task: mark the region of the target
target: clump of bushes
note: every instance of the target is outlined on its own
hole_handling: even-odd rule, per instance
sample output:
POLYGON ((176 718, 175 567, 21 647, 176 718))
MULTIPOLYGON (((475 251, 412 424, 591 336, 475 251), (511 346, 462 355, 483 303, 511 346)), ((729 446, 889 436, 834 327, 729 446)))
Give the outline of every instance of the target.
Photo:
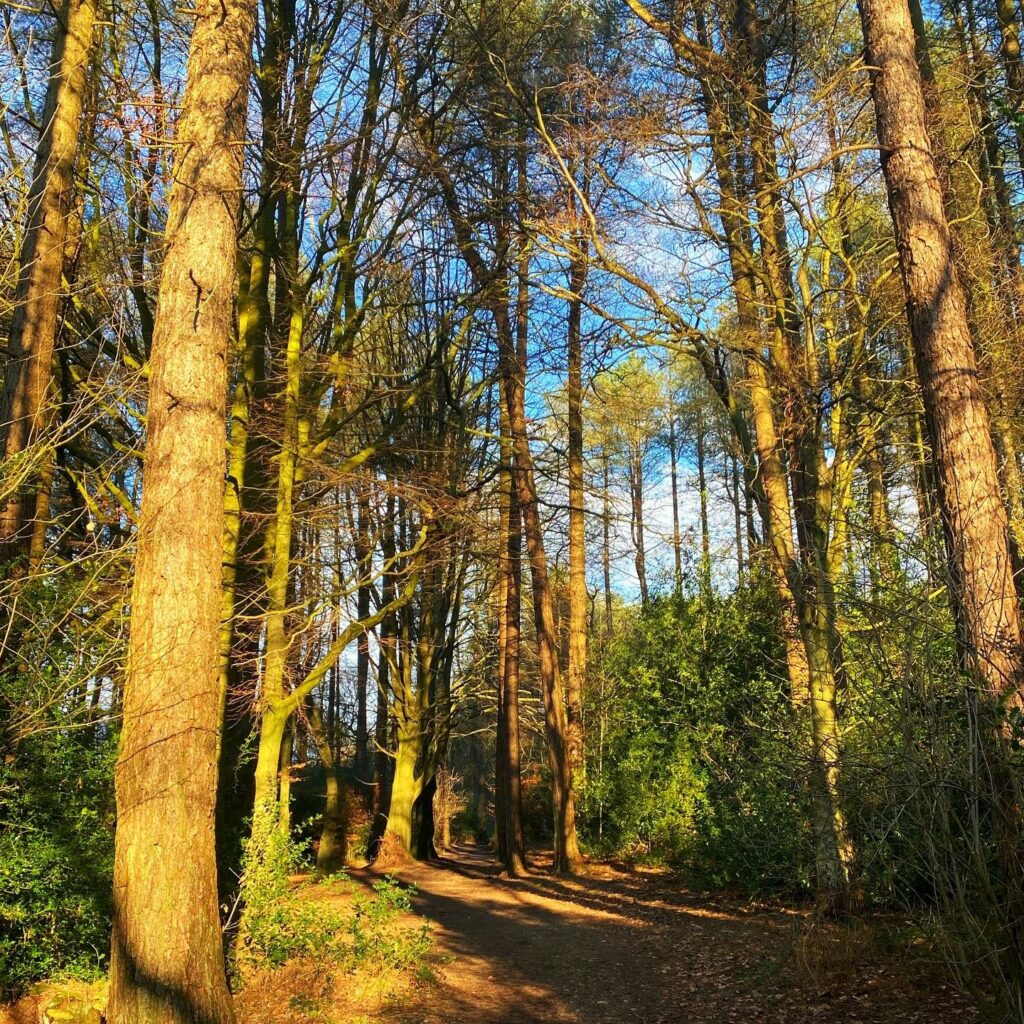
POLYGON ((111 917, 114 803, 112 773, 115 751, 112 740, 95 737, 89 727, 65 732, 44 732, 24 740, 13 755, 0 763, 0 994, 13 995, 39 979, 69 976, 89 980, 100 975, 107 964, 111 917))
POLYGON ((600 649, 589 699, 588 765, 581 817, 585 837, 597 850, 681 867, 702 884, 779 891, 805 888, 810 882, 811 855, 806 830, 807 811, 799 764, 807 753, 786 692, 784 653, 778 638, 776 600, 769 582, 758 581, 728 597, 664 596, 625 616, 614 636, 600 649))

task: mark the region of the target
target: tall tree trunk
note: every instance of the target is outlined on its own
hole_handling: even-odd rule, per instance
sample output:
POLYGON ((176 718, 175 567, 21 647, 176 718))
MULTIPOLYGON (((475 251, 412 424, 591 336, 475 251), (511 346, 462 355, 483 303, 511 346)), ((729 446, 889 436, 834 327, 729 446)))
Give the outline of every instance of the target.
POLYGON ((522 558, 522 521, 513 476, 511 441, 507 412, 502 412, 503 468, 503 521, 501 533, 505 548, 502 564, 504 574, 503 595, 504 606, 499 612, 503 625, 503 655, 498 682, 500 693, 499 747, 497 753, 499 769, 496 773, 496 815, 500 814, 501 858, 504 869, 511 877, 523 874, 526 868, 524 831, 523 825, 519 712, 522 558))
POLYGON ((613 626, 613 608, 611 584, 611 509, 610 486, 610 457, 606 447, 602 453, 603 480, 602 493, 602 558, 605 624, 605 637, 610 638, 613 626))
MULTIPOLYGON (((579 872, 583 865, 576 833, 574 792, 569 761, 566 718, 557 650, 553 597, 549 581, 547 559, 525 412, 525 380, 526 370, 525 331, 520 329, 518 341, 513 335, 506 307, 496 302, 493 307, 497 320, 497 330, 502 351, 504 397, 507 410, 514 457, 513 480, 520 506, 531 570, 535 627, 544 710, 549 767, 551 772, 554 821, 554 871, 561 873, 579 872)), ((527 311, 521 306, 517 316, 524 318, 527 311)))
POLYGON ((979 383, 974 350, 929 136, 919 70, 914 59, 914 36, 906 0, 858 0, 870 67, 874 67, 872 86, 882 167, 893 221, 917 371, 924 404, 947 546, 949 585, 967 664, 987 698, 997 845, 1008 893, 1008 913, 1019 971, 1024 915, 1024 853, 1021 846, 1021 807, 1017 781, 1007 763, 1006 742, 1011 731, 1009 713, 1021 710, 1024 634, 1014 580, 1006 510, 1000 494, 998 468, 986 405, 979 383))
MULTIPOLYGON (((28 198, 28 217, 19 259, 18 281, 8 343, 8 356, 0 416, 0 451, 8 465, 39 439, 46 425, 47 396, 52 375, 51 367, 59 320, 66 238, 74 197, 74 172, 83 112, 96 12, 95 0, 65 0, 58 12, 42 126, 28 198)), ((32 533, 25 525, 32 518, 36 501, 34 488, 26 488, 23 480, 0 509, 0 560, 25 553, 32 533)), ((37 474, 25 473, 28 480, 37 474)))
POLYGON ((196 11, 182 111, 177 133, 178 153, 165 233, 166 246, 154 331, 147 427, 145 482, 140 520, 121 746, 116 774, 118 820, 114 872, 114 906, 109 1017, 113 1024, 231 1024, 234 1012, 226 983, 218 906, 214 839, 219 717, 218 657, 225 456, 226 362, 235 287, 237 215, 241 193, 244 131, 255 11, 254 0, 203 0, 196 11))
MULTIPOLYGON (((357 642, 356 690, 357 708, 355 746, 355 771, 357 782, 363 794, 365 803, 369 808, 372 795, 370 772, 368 725, 368 687, 370 654, 368 633, 362 633, 357 642)), ((369 584, 365 578, 370 572, 371 543, 370 539, 369 500, 362 494, 357 498, 356 553, 360 573, 362 577, 357 593, 357 616, 360 621, 369 618, 371 593, 369 584)))
POLYGON ((570 266, 567 344, 568 354, 567 396, 568 400, 568 433, 569 575, 568 658, 566 693, 569 761, 577 785, 582 779, 584 744, 582 702, 587 673, 587 615, 585 502, 582 357, 582 296, 587 274, 587 251, 582 236, 574 240, 575 249, 570 266))
POLYGON ((495 730, 494 809, 494 842, 498 863, 504 866, 508 853, 506 810, 506 791, 505 776, 507 756, 507 741, 504 702, 504 686, 508 641, 508 548, 509 532, 508 513, 511 494, 511 448, 503 406, 499 394, 500 443, 498 530, 498 541, 496 573, 497 577, 494 593, 497 634, 497 650, 495 666, 496 717, 495 730))
MULTIPOLYGON (((390 806, 393 772, 389 748, 390 695, 393 665, 397 662, 397 616, 391 613, 381 622, 378 641, 377 699, 375 729, 375 801, 374 816, 367 843, 367 855, 371 860, 376 856, 386 830, 388 810, 390 806)), ((381 554, 385 564, 392 564, 396 553, 395 521, 396 501, 393 493, 388 495, 381 541, 381 554)), ((386 607, 393 600, 396 590, 395 572, 384 573, 381 590, 381 601, 386 607)))
POLYGON ((972 668, 990 695, 1019 707, 1024 636, 1012 575, 1006 510, 1000 495, 999 478, 988 413, 979 384, 964 295, 953 258, 950 234, 927 131, 920 77, 914 58, 914 39, 906 0, 859 0, 870 63, 879 69, 873 76, 873 92, 882 162, 900 259, 916 365, 931 443, 937 489, 947 536, 952 592, 972 668))

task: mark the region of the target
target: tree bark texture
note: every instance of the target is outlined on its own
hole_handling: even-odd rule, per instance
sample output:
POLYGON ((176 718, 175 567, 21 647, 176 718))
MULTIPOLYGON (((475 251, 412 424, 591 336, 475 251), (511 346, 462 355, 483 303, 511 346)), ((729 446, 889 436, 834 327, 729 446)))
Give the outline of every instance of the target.
POLYGON ((176 151, 178 155, 166 229, 166 249, 155 323, 147 425, 146 463, 132 606, 132 623, 120 753, 116 773, 118 821, 114 871, 114 907, 109 1018, 115 1024, 229 1024, 235 1018, 226 982, 217 898, 214 831, 220 701, 218 679, 228 341, 231 337, 236 271, 236 244, 251 47, 255 21, 254 0, 202 0, 196 11, 176 151))
POLYGON ((930 438, 936 483, 947 542, 951 589, 969 663, 990 696, 1020 706, 1023 634, 1013 577, 1006 510, 1001 496, 997 460, 968 325, 965 298, 954 260, 950 232, 927 128, 920 73, 915 60, 913 28, 906 0, 859 0, 869 63, 874 68, 872 85, 882 165, 895 232, 915 358, 930 438))

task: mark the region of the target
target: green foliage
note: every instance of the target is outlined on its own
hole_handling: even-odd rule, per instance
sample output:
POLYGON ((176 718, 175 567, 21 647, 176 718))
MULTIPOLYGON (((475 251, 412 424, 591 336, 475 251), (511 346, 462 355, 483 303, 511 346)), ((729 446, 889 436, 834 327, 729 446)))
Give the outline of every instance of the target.
POLYGON ((398 918, 411 911, 415 887, 403 887, 390 875, 372 885, 372 893, 354 896, 347 904, 323 900, 320 894, 352 889, 347 876, 338 873, 327 882, 314 887, 293 884, 289 876, 304 862, 308 844, 293 841, 278 827, 273 814, 258 815, 244 857, 241 896, 245 907, 234 956, 236 975, 240 980, 259 970, 278 968, 295 959, 310 959, 347 970, 366 969, 373 971, 416 969, 429 949, 429 927, 426 921, 417 926, 405 925, 398 918))
POLYGON ((429 950, 429 924, 425 921, 417 928, 395 928, 399 915, 412 911, 412 898, 417 890, 411 885, 402 887, 393 876, 388 875, 373 885, 373 895, 362 895, 353 900, 353 915, 349 929, 352 940, 351 953, 355 964, 370 963, 375 966, 400 970, 417 965, 429 950))
POLYGON ((604 844, 624 853, 665 861, 686 869, 708 884, 778 889, 809 881, 804 834, 804 794, 792 768, 801 755, 785 683, 783 654, 778 640, 775 597, 768 583, 758 583, 727 598, 660 597, 628 619, 604 649, 598 667, 604 678, 589 696, 604 724, 603 750, 593 749, 600 730, 592 727, 585 804, 587 832, 593 841, 599 825, 604 844))
POLYGON ((113 795, 112 774, 116 744, 110 740, 95 740, 89 728, 63 733, 42 733, 25 739, 0 768, 0 990, 11 994, 39 979, 65 974, 90 979, 101 972, 108 956, 111 909, 113 849, 113 795))

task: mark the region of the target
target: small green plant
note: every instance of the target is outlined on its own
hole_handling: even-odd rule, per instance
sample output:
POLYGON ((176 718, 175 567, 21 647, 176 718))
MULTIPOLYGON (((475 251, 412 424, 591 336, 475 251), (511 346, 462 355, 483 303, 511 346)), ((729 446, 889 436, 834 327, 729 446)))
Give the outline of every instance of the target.
POLYGON ((294 842, 279 828, 273 815, 258 815, 244 856, 241 895, 244 907, 234 951, 235 978, 240 982, 260 970, 276 969, 295 959, 313 960, 339 969, 379 974, 388 971, 415 970, 429 949, 429 925, 408 926, 399 919, 412 910, 413 887, 403 887, 390 875, 374 884, 372 893, 355 897, 348 906, 333 907, 314 895, 350 884, 346 874, 334 875, 327 883, 293 886, 289 877, 304 860, 307 844, 294 842))
POLYGON ((419 963, 430 947, 429 924, 424 921, 418 929, 395 927, 400 914, 412 911, 412 899, 416 891, 415 886, 402 887, 392 875, 387 876, 373 885, 373 896, 359 896, 353 902, 354 915, 351 921, 352 955, 355 964, 361 965, 370 962, 376 967, 401 970, 419 963))

